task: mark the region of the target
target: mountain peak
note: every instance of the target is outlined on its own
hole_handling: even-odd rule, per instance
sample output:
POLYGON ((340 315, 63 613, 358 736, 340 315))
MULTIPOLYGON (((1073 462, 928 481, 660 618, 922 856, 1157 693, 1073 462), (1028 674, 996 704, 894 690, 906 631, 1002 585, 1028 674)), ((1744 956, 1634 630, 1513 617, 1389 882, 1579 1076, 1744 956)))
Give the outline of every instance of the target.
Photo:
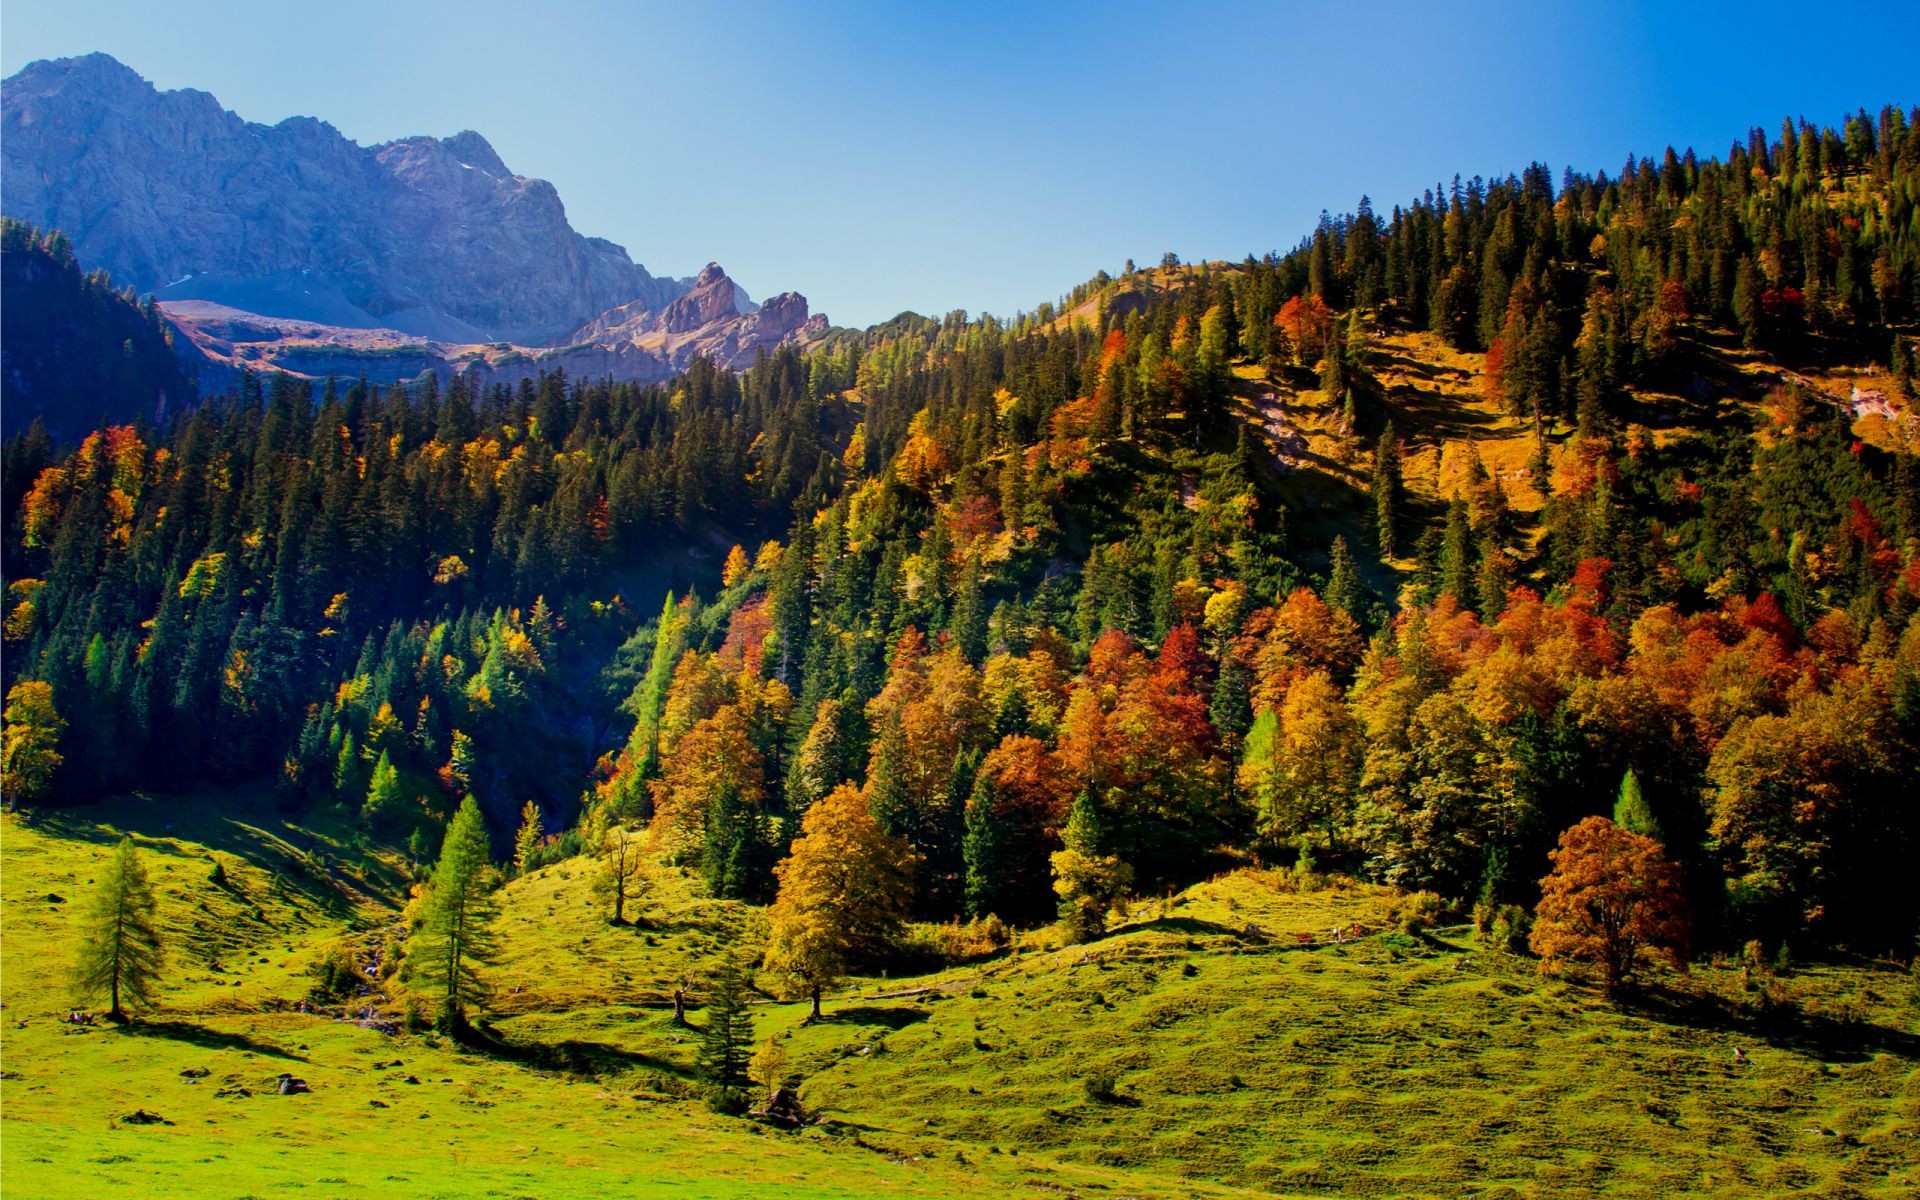
POLYGON ((472 130, 463 130, 447 138, 441 139, 441 143, 463 164, 496 177, 507 178, 513 175, 484 136, 472 130))

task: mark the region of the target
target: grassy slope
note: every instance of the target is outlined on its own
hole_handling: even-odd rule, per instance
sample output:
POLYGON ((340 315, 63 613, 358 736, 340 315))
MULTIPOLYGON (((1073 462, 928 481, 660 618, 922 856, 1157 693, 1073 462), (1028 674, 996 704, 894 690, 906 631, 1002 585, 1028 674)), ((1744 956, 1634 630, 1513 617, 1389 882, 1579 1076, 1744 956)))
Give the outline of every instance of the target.
MULTIPOLYGON (((1764 1028, 1744 1010, 1741 973, 1725 966, 1662 981, 1658 999, 1623 1011, 1584 988, 1538 976, 1531 961, 1476 946, 1460 929, 1420 940, 1389 932, 1390 893, 1350 884, 1298 894, 1284 877, 1239 873, 1142 906, 1116 935, 1090 948, 1056 948, 1047 934, 1026 935, 1015 953, 910 979, 856 979, 818 1026, 803 1025, 804 1005, 767 1003, 757 1011, 759 1032, 776 1036, 806 1080, 807 1103, 898 1153, 1011 1164, 1042 1155, 1068 1163, 1286 1194, 1564 1194, 1597 1191, 1639 1196, 1788 1194, 1907 1196, 1920 1184, 1920 987, 1897 970, 1817 965, 1774 982, 1800 1006, 1800 1016, 1764 1028), (1118 1078, 1117 1100, 1092 1101, 1082 1081, 1099 1072, 1118 1078), (1376 932, 1355 941, 1327 945, 1329 930, 1357 923, 1376 932)), ((498 1028, 505 1037, 550 1045, 564 1041, 657 1085, 691 1061, 692 1043, 662 1007, 674 980, 701 972, 737 936, 750 954, 761 927, 757 912, 693 899, 683 878, 667 874, 639 927, 608 927, 588 895, 584 863, 553 866, 509 887, 502 926, 508 958, 499 978, 521 981, 498 1028)))
MULTIPOLYGON (((968 1165, 950 1153, 928 1159, 878 1137, 783 1136, 712 1115, 683 1097, 692 1044, 671 1034, 661 1011, 617 1008, 595 993, 607 964, 570 951, 566 932, 623 956, 645 936, 611 929, 581 902, 545 920, 543 885, 585 884, 577 863, 514 885, 502 924, 509 956, 499 969, 502 1013, 534 1006, 535 995, 510 991, 516 979, 547 979, 539 1005, 585 1005, 560 1017, 547 1010, 500 1021, 500 1032, 566 1069, 542 1069, 503 1057, 472 1055, 434 1036, 391 1037, 330 1017, 274 1010, 306 993, 306 969, 339 937, 370 938, 391 921, 402 880, 391 864, 328 828, 296 828, 244 794, 174 805, 134 799, 28 824, 9 814, 0 825, 0 1060, 0 1163, 8 1196, 238 1197, 288 1193, 321 1197, 639 1196, 756 1197, 974 1196, 986 1189, 1033 1195, 1027 1186, 1114 1188, 1120 1171, 1013 1159, 968 1165), (80 901, 121 830, 133 830, 154 876, 173 949, 162 1009, 127 1029, 68 1027, 64 975, 73 954, 80 901), (282 1071, 308 1080, 312 1093, 281 1098, 273 1087, 282 1071), (370 864, 363 880, 328 865, 349 853, 370 864), (630 1043, 663 1040, 670 1049, 655 1062, 630 1043), (119 1119, 142 1109, 169 1123, 136 1127, 119 1119), (210 855, 223 865, 226 883, 215 882, 210 855)), ((646 978, 675 978, 739 923, 739 909, 684 902, 688 921, 660 938, 671 947, 646 978)), ((1171 1196, 1180 1192, 1128 1180, 1136 1195, 1171 1196)))

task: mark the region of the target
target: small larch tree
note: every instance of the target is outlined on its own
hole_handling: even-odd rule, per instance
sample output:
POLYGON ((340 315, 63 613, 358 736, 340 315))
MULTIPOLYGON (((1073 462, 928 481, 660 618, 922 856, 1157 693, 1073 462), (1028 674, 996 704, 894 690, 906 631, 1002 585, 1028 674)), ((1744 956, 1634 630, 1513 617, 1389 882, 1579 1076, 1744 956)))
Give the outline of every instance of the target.
POLYGON ((1666 955, 1677 969, 1684 969, 1688 947, 1688 926, 1680 869, 1665 857, 1658 842, 1619 827, 1605 817, 1591 816, 1564 832, 1550 857, 1554 868, 1541 882, 1542 892, 1529 942, 1545 969, 1564 959, 1599 965, 1608 991, 1616 994, 1630 983, 1644 957, 1657 952, 1666 955))
POLYGON ((811 1000, 811 1019, 819 1018, 821 994, 838 980, 852 957, 881 951, 899 931, 912 895, 912 873, 919 860, 905 841, 885 834, 859 788, 843 784, 809 808, 790 856, 776 867, 779 891, 769 914, 769 940, 765 969, 795 983, 811 1000))
POLYGON ((484 1002, 488 992, 476 969, 491 960, 493 943, 489 927, 493 915, 490 849, 484 819, 475 800, 465 798, 448 828, 439 858, 424 896, 420 918, 408 953, 416 983, 437 999, 439 1023, 444 1027, 457 1030, 465 1025, 469 1008, 484 1002))
POLYGON ((542 814, 537 804, 529 799, 522 808, 522 822, 515 836, 514 867, 517 876, 524 876, 531 868, 532 862, 538 851, 542 834, 542 814))
POLYGON ((83 999, 105 994, 110 997, 110 1016, 117 1021, 126 1019, 123 1001, 149 1007, 164 963, 164 947, 157 921, 157 897, 131 838, 123 838, 106 866, 83 917, 81 950, 75 970, 75 991, 83 999))

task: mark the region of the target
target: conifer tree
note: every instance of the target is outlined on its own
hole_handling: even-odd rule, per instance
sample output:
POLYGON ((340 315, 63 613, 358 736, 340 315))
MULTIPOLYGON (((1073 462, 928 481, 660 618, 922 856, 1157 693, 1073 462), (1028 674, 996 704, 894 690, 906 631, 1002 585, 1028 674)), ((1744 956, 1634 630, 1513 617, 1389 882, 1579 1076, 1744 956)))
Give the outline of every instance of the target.
POLYGON ((363 813, 369 821, 388 819, 398 814, 404 798, 397 768, 393 765, 387 752, 383 750, 379 755, 369 779, 363 813))
POLYGON ((1452 596, 1457 603, 1466 607, 1474 597, 1474 561, 1472 553, 1472 534, 1467 501, 1457 493, 1450 502, 1440 552, 1437 584, 1441 594, 1452 596))
POLYGON ((1395 524, 1401 505, 1403 485, 1400 447, 1393 425, 1389 420, 1376 446, 1372 483, 1377 541, 1380 559, 1387 560, 1396 557, 1397 547, 1395 524))
POLYGON ((1622 777, 1613 812, 1613 823, 1630 832, 1657 841, 1663 840, 1663 834, 1650 806, 1644 797, 1637 773, 1630 766, 1622 777))
POLYGON ((1113 855, 1104 853, 1104 828, 1091 787, 1083 787, 1074 799, 1067 827, 1063 832, 1063 849, 1051 855, 1055 891, 1059 898, 1059 916, 1069 938, 1076 942, 1092 941, 1104 935, 1108 914, 1122 903, 1132 885, 1132 868, 1113 855))
POLYGON ((1330 571, 1325 598, 1329 604, 1357 620, 1363 617, 1364 591, 1358 575, 1358 569, 1345 538, 1342 534, 1336 537, 1331 550, 1330 571))
POLYGON ((747 1008, 747 984, 738 966, 728 961, 718 969, 712 982, 696 1055, 696 1073, 706 1087, 709 1106, 716 1112, 733 1115, 744 1111, 748 1102, 749 1072, 753 1034, 753 1019, 747 1008))
POLYGON ((164 962, 164 945, 157 919, 157 898, 131 837, 123 837, 104 869, 82 919, 83 934, 74 979, 75 991, 84 999, 105 993, 110 999, 110 1018, 125 1021, 124 1001, 150 1007, 164 962))
POLYGON ((997 800, 992 772, 980 771, 975 776, 972 791, 965 808, 965 833, 963 842, 965 911, 970 918, 981 918, 995 911, 1002 883, 1002 828, 995 811, 997 800))
POLYGON ((513 864, 517 875, 525 875, 531 867, 532 860, 538 851, 542 834, 542 816, 539 806, 529 799, 522 807, 522 822, 516 834, 513 864))
POLYGON ((488 925, 495 914, 490 893, 492 869, 487 831, 477 803, 470 797, 464 799, 447 829, 440 856, 425 893, 418 922, 407 952, 417 985, 436 999, 439 1024, 450 1031, 464 1029, 470 1008, 484 1002, 488 992, 476 968, 491 961, 494 941, 488 925))

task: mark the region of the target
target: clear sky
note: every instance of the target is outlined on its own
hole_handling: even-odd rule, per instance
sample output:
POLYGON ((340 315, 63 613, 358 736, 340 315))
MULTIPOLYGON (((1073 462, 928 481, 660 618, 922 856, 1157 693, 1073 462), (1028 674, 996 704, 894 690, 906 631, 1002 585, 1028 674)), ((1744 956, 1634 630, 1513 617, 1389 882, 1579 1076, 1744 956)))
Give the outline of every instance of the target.
POLYGON ((548 0, 544 3, 252 2, 7 0, 0 10, 0 67, 9 75, 30 60, 105 50, 164 88, 200 87, 251 121, 318 115, 362 143, 472 128, 486 135, 512 170, 554 181, 578 230, 618 241, 655 273, 685 275, 716 259, 756 297, 794 288, 840 324, 871 324, 903 310, 1024 310, 1128 259, 1235 257, 1293 246, 1323 210, 1349 210, 1365 192, 1381 211, 1452 175, 1515 173, 1532 160, 1615 172, 1627 155, 1688 146, 1717 155, 1756 122, 1776 130, 1783 114, 1830 122, 1859 107, 1920 104, 1920 4, 1856 5, 1841 19, 1808 4, 1319 3, 903 3, 548 0))

